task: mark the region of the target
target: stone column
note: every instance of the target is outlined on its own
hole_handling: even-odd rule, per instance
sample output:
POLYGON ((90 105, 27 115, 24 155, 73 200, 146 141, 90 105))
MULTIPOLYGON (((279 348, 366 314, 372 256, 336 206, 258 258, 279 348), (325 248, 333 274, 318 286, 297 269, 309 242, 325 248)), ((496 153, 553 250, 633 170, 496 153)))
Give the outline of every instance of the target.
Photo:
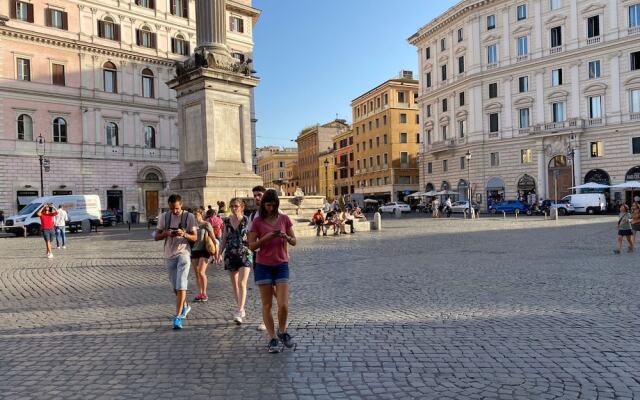
POLYGON ((580 150, 581 146, 578 140, 576 140, 573 158, 573 169, 575 186, 582 184, 581 159, 581 155, 580 150))
POLYGON ((196 52, 203 51, 212 54, 216 64, 227 63, 231 63, 231 56, 228 48, 226 44, 226 0, 196 0, 196 27, 197 45, 196 52))

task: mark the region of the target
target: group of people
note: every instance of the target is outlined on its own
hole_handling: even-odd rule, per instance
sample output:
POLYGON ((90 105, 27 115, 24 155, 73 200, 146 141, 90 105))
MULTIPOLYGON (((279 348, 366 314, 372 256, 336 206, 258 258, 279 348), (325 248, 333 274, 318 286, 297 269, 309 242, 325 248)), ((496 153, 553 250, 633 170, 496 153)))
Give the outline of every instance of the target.
POLYGON ((347 234, 346 227, 349 226, 349 234, 355 233, 355 221, 359 219, 366 219, 360 208, 354 200, 341 208, 336 200, 332 203, 326 202, 323 209, 319 209, 312 215, 312 223, 316 228, 316 236, 327 236, 329 229, 333 228, 333 235, 347 234))
POLYGON ((636 237, 640 231, 640 202, 634 200, 630 210, 626 203, 619 206, 619 218, 617 224, 617 231, 618 229, 616 249, 613 251, 616 255, 621 253, 623 241, 626 239, 628 243, 628 252, 633 252, 635 248, 636 237))
POLYGON ((40 218, 42 234, 45 242, 46 253, 46 257, 50 259, 53 258, 52 247, 52 243, 55 236, 56 245, 56 249, 66 249, 66 224, 69 219, 68 214, 62 205, 58 207, 51 203, 47 203, 35 214, 40 218))
POLYGON ((233 320, 239 324, 244 323, 248 278, 253 267, 255 283, 259 289, 262 306, 262 323, 257 329, 267 331, 269 336, 268 351, 273 354, 281 351, 282 346, 289 348, 295 346, 287 330, 289 294, 288 288, 289 276, 288 245, 296 246, 296 238, 290 218, 280 211, 277 191, 256 185, 252 190, 257 209, 248 216, 244 214, 245 204, 242 199, 234 198, 230 200, 228 216, 225 203, 218 202, 218 211, 209 206, 208 210, 199 207, 191 212, 183 209, 181 196, 174 194, 168 198, 169 211, 160 215, 154 237, 156 241, 164 240, 164 258, 176 300, 176 313, 172 323, 174 329, 182 329, 184 320, 191 310, 187 296, 188 278, 191 265, 195 265, 198 293, 193 302, 208 302, 206 268, 210 261, 222 264, 229 274, 236 307, 233 313, 233 320), (274 325, 272 310, 274 296, 277 302, 278 330, 274 325), (225 217, 221 218, 217 215, 220 211, 225 217))

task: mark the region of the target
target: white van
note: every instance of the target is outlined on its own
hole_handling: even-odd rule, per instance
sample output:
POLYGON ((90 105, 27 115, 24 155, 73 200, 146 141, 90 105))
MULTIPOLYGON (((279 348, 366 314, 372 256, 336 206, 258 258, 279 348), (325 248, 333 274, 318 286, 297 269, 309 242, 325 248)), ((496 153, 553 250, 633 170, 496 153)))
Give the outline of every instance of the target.
POLYGON ((584 193, 582 194, 574 194, 566 196, 561 200, 567 200, 572 205, 573 205, 577 213, 585 213, 590 214, 606 212, 607 208, 607 204, 605 196, 603 193, 584 193))
POLYGON ((92 225, 99 224, 101 220, 101 205, 99 195, 63 195, 61 196, 48 196, 35 199, 24 208, 16 215, 9 217, 5 220, 5 231, 19 235, 23 234, 23 227, 26 227, 29 234, 36 234, 40 232, 40 219, 36 214, 42 208, 43 204, 52 203, 56 208, 62 205, 67 212, 69 220, 67 224, 71 232, 75 232, 81 228, 82 221, 89 220, 92 225))

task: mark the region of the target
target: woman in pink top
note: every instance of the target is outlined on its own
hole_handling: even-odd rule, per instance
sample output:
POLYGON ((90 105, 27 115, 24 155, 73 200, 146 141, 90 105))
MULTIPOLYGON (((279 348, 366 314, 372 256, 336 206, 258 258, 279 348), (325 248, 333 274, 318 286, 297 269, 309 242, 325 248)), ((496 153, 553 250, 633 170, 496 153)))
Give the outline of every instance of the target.
POLYGON ((279 340, 288 348, 294 347, 290 335, 286 332, 288 311, 288 284, 289 274, 287 245, 296 246, 296 239, 291 221, 287 215, 279 213, 279 199, 275 190, 268 189, 263 196, 260 207, 260 214, 252 223, 248 236, 249 248, 254 251, 259 250, 256 254, 256 264, 254 270, 255 283, 259 286, 261 296, 263 320, 270 338, 268 350, 271 354, 279 352, 279 340), (271 311, 274 284, 277 297, 278 315, 278 332, 276 337, 273 317, 271 311))

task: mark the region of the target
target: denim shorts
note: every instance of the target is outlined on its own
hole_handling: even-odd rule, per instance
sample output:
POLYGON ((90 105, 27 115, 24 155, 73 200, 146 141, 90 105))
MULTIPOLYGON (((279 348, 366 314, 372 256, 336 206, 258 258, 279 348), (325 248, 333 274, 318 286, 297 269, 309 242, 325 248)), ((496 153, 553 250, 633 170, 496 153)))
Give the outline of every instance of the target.
POLYGON ((288 263, 284 263, 279 265, 273 266, 269 266, 261 264, 256 264, 254 268, 254 280, 257 285, 275 285, 283 283, 288 283, 289 279, 289 270, 288 263))
POLYGON ((186 254, 182 254, 177 257, 164 260, 168 272, 170 281, 174 290, 187 290, 188 282, 188 278, 190 267, 191 262, 190 255, 186 254))
POLYGON ((52 242, 55 238, 55 229, 53 228, 51 229, 47 229, 42 231, 42 233, 44 240, 48 242, 52 242))

